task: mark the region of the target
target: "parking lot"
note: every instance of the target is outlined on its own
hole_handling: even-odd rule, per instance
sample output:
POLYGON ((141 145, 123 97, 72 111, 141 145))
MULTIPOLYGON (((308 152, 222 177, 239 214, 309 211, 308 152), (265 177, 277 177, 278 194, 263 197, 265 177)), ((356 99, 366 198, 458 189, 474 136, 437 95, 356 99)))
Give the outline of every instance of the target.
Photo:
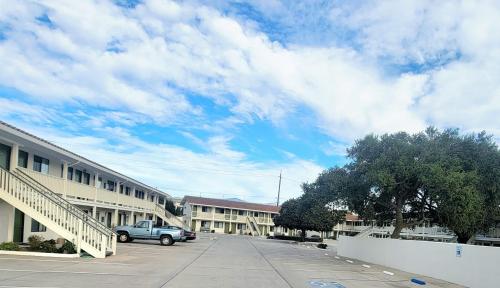
MULTIPOLYGON (((41 258, 1 255, 0 260, 0 287, 162 287, 294 287, 338 287, 331 284, 327 286, 320 286, 326 283, 338 282, 345 287, 417 287, 409 281, 414 275, 379 266, 339 257, 336 258, 335 249, 324 250, 285 242, 243 236, 200 234, 201 238, 189 243, 177 243, 173 246, 160 246, 157 241, 136 241, 132 243, 118 244, 118 255, 102 259, 83 259, 41 258), (383 271, 395 274, 387 275, 383 271)), ((426 287, 462 287, 450 283, 425 277, 418 277, 427 281, 426 287)))

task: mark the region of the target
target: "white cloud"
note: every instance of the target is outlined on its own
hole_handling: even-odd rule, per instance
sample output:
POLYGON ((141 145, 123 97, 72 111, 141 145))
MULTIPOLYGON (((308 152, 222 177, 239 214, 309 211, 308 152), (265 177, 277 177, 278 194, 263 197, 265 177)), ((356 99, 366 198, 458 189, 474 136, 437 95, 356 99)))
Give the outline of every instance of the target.
POLYGON ((408 74, 398 79, 386 79, 360 55, 352 51, 333 48, 285 47, 269 40, 267 36, 228 17, 211 8, 200 5, 167 1, 148 1, 132 10, 124 10, 106 2, 95 4, 88 2, 75 4, 62 1, 44 1, 39 5, 17 2, 17 8, 2 15, 0 19, 15 28, 7 33, 7 38, 0 46, 0 63, 4 68, 0 73, 0 82, 34 96, 54 101, 79 101, 95 106, 135 112, 145 115, 158 122, 174 121, 183 115, 203 113, 192 105, 176 88, 194 92, 211 98, 220 105, 226 105, 241 119, 255 117, 277 121, 294 112, 297 106, 308 105, 318 114, 319 126, 332 136, 349 139, 371 131, 393 131, 401 129, 419 129, 426 125, 410 108, 426 77, 408 74), (56 28, 45 27, 34 19, 45 12, 56 28), (116 44, 121 53, 105 51, 110 42, 116 44), (13 17, 27 6, 30 12, 13 17))
POLYGON ((312 162, 298 159, 293 159, 283 162, 254 162, 244 159, 241 152, 232 150, 227 147, 227 139, 212 139, 206 143, 207 152, 196 153, 185 148, 173 145, 159 144, 152 144, 131 136, 126 130, 114 128, 103 128, 107 133, 108 137, 104 138, 97 136, 82 136, 68 132, 60 132, 65 129, 56 129, 14 121, 15 125, 30 132, 43 137, 53 143, 124 174, 132 177, 175 196, 192 195, 201 195, 205 197, 237 197, 245 200, 266 203, 272 203, 276 201, 279 172, 283 170, 281 201, 301 195, 300 183, 313 181, 317 175, 323 168, 312 162))
MULTIPOLYGON (((331 21, 357 31, 356 40, 365 48, 358 52, 349 48, 294 46, 285 47, 269 40, 266 35, 211 8, 197 3, 151 0, 133 9, 122 9, 107 1, 70 3, 65 1, 42 1, 38 4, 24 2, 2 3, 1 21, 7 24, 6 39, 0 42, 0 83, 48 101, 78 103, 138 113, 158 123, 172 123, 183 117, 204 113, 186 99, 183 91, 191 91, 212 99, 219 105, 226 105, 241 119, 256 117, 276 122, 295 110, 296 106, 307 105, 316 113, 319 127, 329 135, 348 141, 370 132, 415 131, 429 124, 460 126, 470 129, 482 128, 493 129, 490 116, 498 113, 499 64, 498 58, 499 40, 493 36, 498 29, 499 10, 493 2, 481 1, 470 3, 416 1, 401 3, 382 1, 370 2, 353 11, 336 7, 331 21), (422 63, 443 61, 461 52, 464 58, 435 70, 391 76, 387 76, 372 57, 386 57, 400 63, 411 61, 422 63), (45 13, 56 27, 47 27, 35 19, 45 13), (488 109, 470 106, 471 99, 478 95, 488 109), (459 116, 465 112, 475 115, 474 122, 459 116), (105 50, 111 46, 119 52, 105 50), (462 89, 455 88, 458 81, 462 89), (450 112, 449 106, 458 109, 450 112)), ((284 8, 277 2, 272 2, 276 12, 284 8)))

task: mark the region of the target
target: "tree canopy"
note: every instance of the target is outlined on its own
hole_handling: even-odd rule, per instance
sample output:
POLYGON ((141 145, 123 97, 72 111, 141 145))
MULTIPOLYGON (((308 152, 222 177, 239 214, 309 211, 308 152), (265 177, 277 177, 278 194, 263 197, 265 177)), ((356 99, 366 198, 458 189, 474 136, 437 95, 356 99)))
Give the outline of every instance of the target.
POLYGON ((465 242, 477 233, 489 229, 496 221, 500 221, 500 152, 492 137, 483 132, 476 134, 460 135, 459 130, 455 129, 440 131, 431 127, 420 133, 410 134, 404 132, 380 135, 369 135, 356 141, 347 151, 350 162, 342 167, 335 167, 323 171, 313 183, 307 183, 303 185, 304 194, 299 198, 288 201, 283 204, 278 222, 291 228, 323 231, 340 218, 323 226, 318 222, 330 220, 324 208, 329 207, 328 211, 337 216, 345 209, 358 214, 364 219, 375 220, 379 223, 393 224, 395 228, 391 237, 398 238, 402 229, 420 224, 425 220, 448 228, 455 232, 459 242, 465 242))
POLYGON ((275 225, 291 229, 295 229, 303 231, 301 235, 303 239, 306 237, 306 230, 321 231, 331 231, 335 225, 342 220, 345 213, 340 213, 319 199, 315 198, 315 194, 311 192, 313 188, 308 183, 303 185, 304 194, 300 197, 295 199, 291 199, 283 203, 280 210, 280 214, 274 218, 275 225))
POLYGON ((173 201, 166 199, 165 204, 165 209, 171 213, 176 216, 182 216, 182 208, 180 207, 176 207, 173 201))

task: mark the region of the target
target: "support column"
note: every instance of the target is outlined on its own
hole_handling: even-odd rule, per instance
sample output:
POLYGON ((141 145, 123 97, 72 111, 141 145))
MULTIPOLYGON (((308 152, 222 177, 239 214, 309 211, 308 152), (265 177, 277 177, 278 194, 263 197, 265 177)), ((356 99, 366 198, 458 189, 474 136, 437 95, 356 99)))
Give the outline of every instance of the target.
POLYGON ((97 201, 97 197, 98 189, 100 188, 99 177, 99 173, 97 172, 95 173, 94 186, 94 203, 98 202, 97 201))
POLYGON ((68 187, 68 178, 67 180, 68 172, 68 164, 65 160, 63 163, 63 182, 63 198, 66 198, 68 187))
POLYGON ((7 225, 7 237, 6 241, 9 242, 13 242, 14 232, 15 211, 15 207, 10 205, 6 203, 8 208, 7 225))
POLYGON ((117 209, 115 209, 113 213, 113 217, 112 226, 117 226, 118 222, 119 210, 117 209))
POLYGON ((130 221, 131 225, 135 225, 134 218, 135 212, 133 211, 131 211, 130 216, 130 221))
POLYGON ((97 216, 97 206, 93 206, 92 215, 93 218, 98 219, 96 218, 97 216))
POLYGON ((12 146, 10 158, 10 168, 9 166, 10 171, 14 171, 17 167, 18 163, 19 147, 20 146, 16 143, 15 142, 12 146))

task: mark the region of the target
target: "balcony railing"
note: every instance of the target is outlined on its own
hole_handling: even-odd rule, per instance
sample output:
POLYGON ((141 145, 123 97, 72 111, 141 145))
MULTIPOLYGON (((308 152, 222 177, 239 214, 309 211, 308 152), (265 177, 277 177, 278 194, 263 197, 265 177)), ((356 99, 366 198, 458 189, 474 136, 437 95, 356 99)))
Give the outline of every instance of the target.
POLYGON ((17 168, 44 186, 50 189, 60 195, 65 195, 70 200, 95 202, 115 206, 127 207, 152 212, 155 208, 155 203, 142 199, 137 198, 132 195, 126 195, 89 185, 76 182, 51 175, 44 174, 31 170, 23 168, 17 168))

